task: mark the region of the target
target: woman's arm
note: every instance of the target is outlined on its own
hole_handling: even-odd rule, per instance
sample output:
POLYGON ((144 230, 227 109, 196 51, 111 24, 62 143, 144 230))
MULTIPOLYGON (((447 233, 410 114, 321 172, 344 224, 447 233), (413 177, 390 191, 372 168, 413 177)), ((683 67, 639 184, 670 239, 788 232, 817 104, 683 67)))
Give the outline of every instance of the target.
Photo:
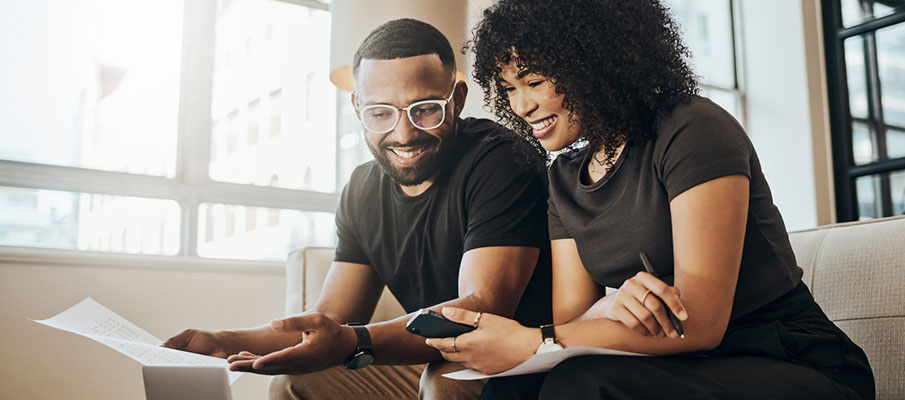
POLYGON ((551 241, 552 271, 552 287, 553 323, 559 325, 572 321, 582 316, 604 295, 605 288, 600 285, 588 274, 579 257, 575 240, 571 239, 559 239, 551 241))
POLYGON ((675 197, 669 205, 672 217, 674 256, 674 284, 689 315, 683 323, 686 339, 676 340, 653 336, 643 336, 612 320, 602 319, 577 322, 556 327, 557 338, 566 346, 595 346, 651 354, 668 354, 713 348, 721 342, 729 320, 741 259, 748 210, 749 182, 746 176, 733 175, 715 179, 696 186, 675 197))
MULTIPOLYGON (((679 289, 681 301, 687 311, 687 319, 683 321, 685 340, 641 334, 622 323, 608 318, 581 320, 555 326, 555 333, 563 346, 590 346, 657 355, 679 353, 713 348, 721 342, 729 320, 741 259, 747 217, 749 185, 748 178, 739 174, 715 179, 691 188, 673 199, 670 204, 673 230, 675 287, 679 289)), ((440 350, 445 359, 460 362, 486 373, 496 373, 513 367, 530 356, 540 343, 539 329, 523 327, 513 321, 486 314, 477 330, 455 338, 456 351, 452 351, 453 338, 431 339, 428 344, 440 350)), ((475 313, 466 310, 446 308, 443 314, 454 321, 469 322, 475 319, 475 313)), ((578 304, 589 300, 587 288, 579 282, 574 294, 579 298, 563 304, 578 304)), ((560 314, 560 318, 566 318, 575 312, 573 307, 560 314)), ((554 295, 554 301, 567 296, 564 291, 561 295, 554 295)), ((554 284, 554 288, 567 289, 564 285, 554 284)))

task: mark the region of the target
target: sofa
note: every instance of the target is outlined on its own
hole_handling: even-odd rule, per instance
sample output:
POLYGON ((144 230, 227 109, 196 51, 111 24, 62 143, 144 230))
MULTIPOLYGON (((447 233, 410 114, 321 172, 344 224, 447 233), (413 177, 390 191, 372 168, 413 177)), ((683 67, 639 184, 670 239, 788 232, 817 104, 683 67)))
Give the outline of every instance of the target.
MULTIPOLYGON (((791 232, 790 239, 799 264, 804 270, 804 280, 827 315, 857 343, 863 348, 869 359, 875 375, 877 399, 905 399, 905 216, 831 225, 811 229, 791 232)), ((309 247, 291 253, 286 266, 286 315, 292 315, 311 308, 316 302, 333 257, 333 247, 309 247)), ((371 321, 382 321, 402 315, 405 311, 385 288, 371 321)))

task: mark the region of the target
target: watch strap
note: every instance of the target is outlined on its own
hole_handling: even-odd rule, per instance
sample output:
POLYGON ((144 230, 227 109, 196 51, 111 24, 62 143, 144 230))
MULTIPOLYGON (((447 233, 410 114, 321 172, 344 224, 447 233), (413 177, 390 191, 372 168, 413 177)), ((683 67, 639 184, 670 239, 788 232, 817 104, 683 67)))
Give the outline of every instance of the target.
POLYGON ((352 328, 356 335, 358 343, 352 354, 347 357, 344 364, 347 369, 358 369, 363 368, 369 365, 373 362, 373 347, 368 329, 364 324, 356 323, 346 325, 352 328))
POLYGON ((348 324, 352 328, 356 335, 358 340, 358 344, 356 348, 356 352, 360 350, 373 351, 373 348, 369 331, 364 324, 348 324))
POLYGON ((558 343, 555 335, 554 324, 547 324, 540 327, 542 335, 542 340, 543 344, 554 344, 558 343))

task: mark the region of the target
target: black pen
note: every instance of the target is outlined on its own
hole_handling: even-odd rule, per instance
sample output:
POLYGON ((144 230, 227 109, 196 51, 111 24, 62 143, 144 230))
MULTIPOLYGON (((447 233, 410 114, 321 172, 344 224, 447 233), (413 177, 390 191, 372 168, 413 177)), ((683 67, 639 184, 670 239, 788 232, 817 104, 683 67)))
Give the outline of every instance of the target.
MULTIPOLYGON (((676 316, 672 313, 668 306, 666 306, 666 310, 668 317, 676 331, 678 332, 681 338, 684 338, 684 333, 680 322, 676 316)), ((657 276, 654 271, 651 263, 648 257, 644 251, 639 254, 646 271, 652 275, 657 276)))

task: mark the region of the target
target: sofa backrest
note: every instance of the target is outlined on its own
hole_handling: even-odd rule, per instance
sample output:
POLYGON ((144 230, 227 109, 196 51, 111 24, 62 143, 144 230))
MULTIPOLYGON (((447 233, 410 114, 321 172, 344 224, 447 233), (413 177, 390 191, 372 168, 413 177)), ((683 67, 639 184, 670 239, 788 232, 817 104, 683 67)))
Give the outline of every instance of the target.
MULTIPOLYGON (((308 247, 289 254, 286 266, 286 292, 285 315, 293 315, 312 308, 316 303, 320 294, 322 285, 325 280, 334 256, 334 247, 308 247)), ((385 288, 378 303, 371 321, 375 322, 388 320, 405 314, 402 307, 388 289, 385 288)))
POLYGON ((825 313, 856 343, 864 349, 874 372, 877 388, 877 399, 905 399, 905 216, 833 225, 789 233, 799 265, 805 270, 804 280, 825 313))

